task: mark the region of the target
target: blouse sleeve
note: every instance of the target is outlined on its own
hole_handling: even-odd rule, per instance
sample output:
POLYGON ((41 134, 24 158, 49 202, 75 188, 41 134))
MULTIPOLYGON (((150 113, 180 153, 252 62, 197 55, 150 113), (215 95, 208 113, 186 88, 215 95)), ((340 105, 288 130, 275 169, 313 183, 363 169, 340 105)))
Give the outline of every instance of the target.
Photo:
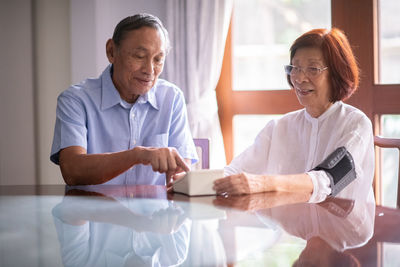
POLYGON ((327 196, 331 194, 330 180, 329 179, 324 171, 309 171, 311 172, 307 172, 307 173, 311 179, 313 184, 313 191, 311 196, 308 202, 311 203, 317 203, 321 202, 325 200, 327 196))
MULTIPOLYGON (((356 179, 344 188, 337 196, 338 197, 354 199, 361 197, 367 197, 371 191, 371 187, 374 174, 374 157, 373 138, 372 125, 369 119, 365 115, 358 111, 354 111, 346 116, 346 124, 344 134, 337 140, 336 148, 339 147, 344 146, 351 155, 353 159, 356 173, 356 179)), ((306 173, 310 176, 314 186, 314 190, 309 202, 314 202, 314 203, 323 201, 327 196, 331 194, 331 188, 329 179, 324 171, 311 171, 306 173)))
MULTIPOLYGON (((354 199, 365 198, 372 194, 372 187, 371 187, 374 174, 374 155, 373 138, 372 125, 369 119, 362 113, 357 110, 349 114, 346 118, 345 130, 342 135, 337 141, 336 148, 344 146, 351 155, 354 161, 356 176, 355 180, 346 186, 343 190, 338 193, 337 197, 354 199)), ((306 173, 311 177, 314 186, 314 190, 309 202, 322 202, 327 196, 331 194, 331 188, 329 179, 324 171, 311 171, 306 173)))
POLYGON ((360 197, 366 197, 370 194, 372 194, 372 183, 374 175, 375 162, 374 157, 374 149, 372 125, 371 121, 361 112, 357 111, 349 115, 347 121, 347 130, 346 132, 339 141, 338 147, 343 146, 347 149, 352 156, 354 160, 356 175, 356 179, 337 195, 339 197, 350 198, 354 199, 360 197))

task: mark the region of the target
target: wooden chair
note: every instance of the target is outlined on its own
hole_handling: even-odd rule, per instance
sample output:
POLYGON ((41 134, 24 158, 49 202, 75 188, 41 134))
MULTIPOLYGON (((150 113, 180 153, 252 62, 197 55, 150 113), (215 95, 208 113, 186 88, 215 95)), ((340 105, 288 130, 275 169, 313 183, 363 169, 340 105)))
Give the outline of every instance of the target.
POLYGON ((201 169, 208 169, 210 168, 209 161, 209 156, 210 158, 209 151, 209 139, 203 138, 194 138, 193 140, 195 144, 197 151, 198 151, 199 161, 201 169))
MULTIPOLYGON (((397 208, 400 208, 400 139, 396 138, 386 138, 378 136, 374 136, 374 143, 376 147, 381 148, 394 148, 398 149, 399 153, 399 162, 398 167, 399 165, 398 176, 397 199, 397 208)), ((376 151, 376 174, 380 175, 380 173, 381 159, 380 150, 376 151)), ((380 192, 380 189, 376 191, 380 192)), ((378 200, 381 197, 377 197, 378 200)))

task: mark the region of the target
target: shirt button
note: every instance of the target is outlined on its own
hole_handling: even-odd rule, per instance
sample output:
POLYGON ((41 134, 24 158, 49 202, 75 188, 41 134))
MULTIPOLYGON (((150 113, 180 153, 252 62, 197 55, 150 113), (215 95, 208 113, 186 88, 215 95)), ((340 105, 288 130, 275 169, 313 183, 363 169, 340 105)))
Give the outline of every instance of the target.
POLYGON ((135 114, 133 113, 131 113, 131 118, 134 119, 135 118, 135 114))

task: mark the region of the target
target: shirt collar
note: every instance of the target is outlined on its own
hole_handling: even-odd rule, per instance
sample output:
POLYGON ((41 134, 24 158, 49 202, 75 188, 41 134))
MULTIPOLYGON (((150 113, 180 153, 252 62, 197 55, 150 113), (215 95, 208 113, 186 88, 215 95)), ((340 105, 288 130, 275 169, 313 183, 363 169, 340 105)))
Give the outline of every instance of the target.
POLYGON ((336 110, 342 105, 342 101, 337 101, 331 105, 326 111, 317 118, 312 117, 304 108, 305 114, 306 119, 312 122, 313 121, 317 121, 321 122, 322 121, 326 118, 330 116, 330 114, 331 114, 336 110))
MULTIPOLYGON (((102 86, 101 109, 104 110, 109 108, 121 102, 121 98, 119 93, 114 84, 111 77, 111 72, 112 64, 110 64, 103 72, 101 75, 102 86)), ((158 110, 159 109, 155 95, 156 86, 154 86, 150 91, 143 95, 139 96, 137 103, 144 103, 149 102, 152 107, 158 110)))
POLYGON ((157 84, 154 87, 149 90, 146 94, 139 96, 138 100, 137 98, 137 103, 143 104, 147 102, 154 108, 157 110, 159 110, 159 109, 157 101, 155 94, 155 93, 157 89, 157 84))
POLYGON ((121 98, 119 94, 112 81, 111 74, 111 65, 112 67, 111 63, 103 72, 101 75, 102 87, 101 108, 103 110, 107 109, 121 102, 121 98))

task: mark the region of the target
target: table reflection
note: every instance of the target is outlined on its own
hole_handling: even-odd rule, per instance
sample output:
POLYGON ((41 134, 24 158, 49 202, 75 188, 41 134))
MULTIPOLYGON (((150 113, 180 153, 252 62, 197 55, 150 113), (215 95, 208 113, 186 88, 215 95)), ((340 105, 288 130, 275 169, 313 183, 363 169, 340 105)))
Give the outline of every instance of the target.
POLYGON ((188 197, 184 195, 167 193, 165 187, 159 186, 87 186, 83 187, 67 187, 65 197, 52 211, 60 244, 63 264, 67 266, 175 266, 224 266, 249 258, 255 252, 270 253, 276 257, 282 256, 282 252, 275 248, 283 241, 285 235, 295 236, 304 240, 304 247, 292 266, 346 266, 357 265, 357 259, 346 250, 364 245, 373 235, 375 204, 373 200, 358 199, 330 198, 319 204, 306 203, 308 196, 294 193, 274 192, 241 196, 219 197, 188 197), (235 230, 239 227, 251 227, 259 230, 259 235, 248 243, 241 243, 235 237, 235 230))
POLYGON ((62 202, 53 209, 54 220, 61 248, 63 265, 68 266, 168 266, 180 264, 187 257, 191 221, 185 215, 182 209, 167 200, 165 191, 159 190, 148 191, 135 188, 122 188, 125 190, 109 187, 99 187, 94 191, 87 191, 71 188, 67 193, 62 202), (150 195, 160 197, 157 199, 144 201, 141 197, 150 195), (134 195, 139 198, 132 198, 122 197, 123 194, 134 195), (76 195, 97 195, 96 199, 76 195))
POLYGON ((325 201, 318 204, 302 203, 307 197, 303 195, 294 193, 276 192, 277 193, 259 194, 226 198, 220 197, 215 200, 214 205, 233 207, 244 210, 250 210, 256 212, 260 220, 266 225, 270 226, 272 222, 277 224, 287 233, 301 238, 307 241, 304 249, 292 266, 358 266, 359 262, 353 255, 345 250, 362 246, 368 242, 373 235, 375 212, 375 203, 373 199, 365 200, 365 198, 354 200, 339 198, 329 198, 325 201))

